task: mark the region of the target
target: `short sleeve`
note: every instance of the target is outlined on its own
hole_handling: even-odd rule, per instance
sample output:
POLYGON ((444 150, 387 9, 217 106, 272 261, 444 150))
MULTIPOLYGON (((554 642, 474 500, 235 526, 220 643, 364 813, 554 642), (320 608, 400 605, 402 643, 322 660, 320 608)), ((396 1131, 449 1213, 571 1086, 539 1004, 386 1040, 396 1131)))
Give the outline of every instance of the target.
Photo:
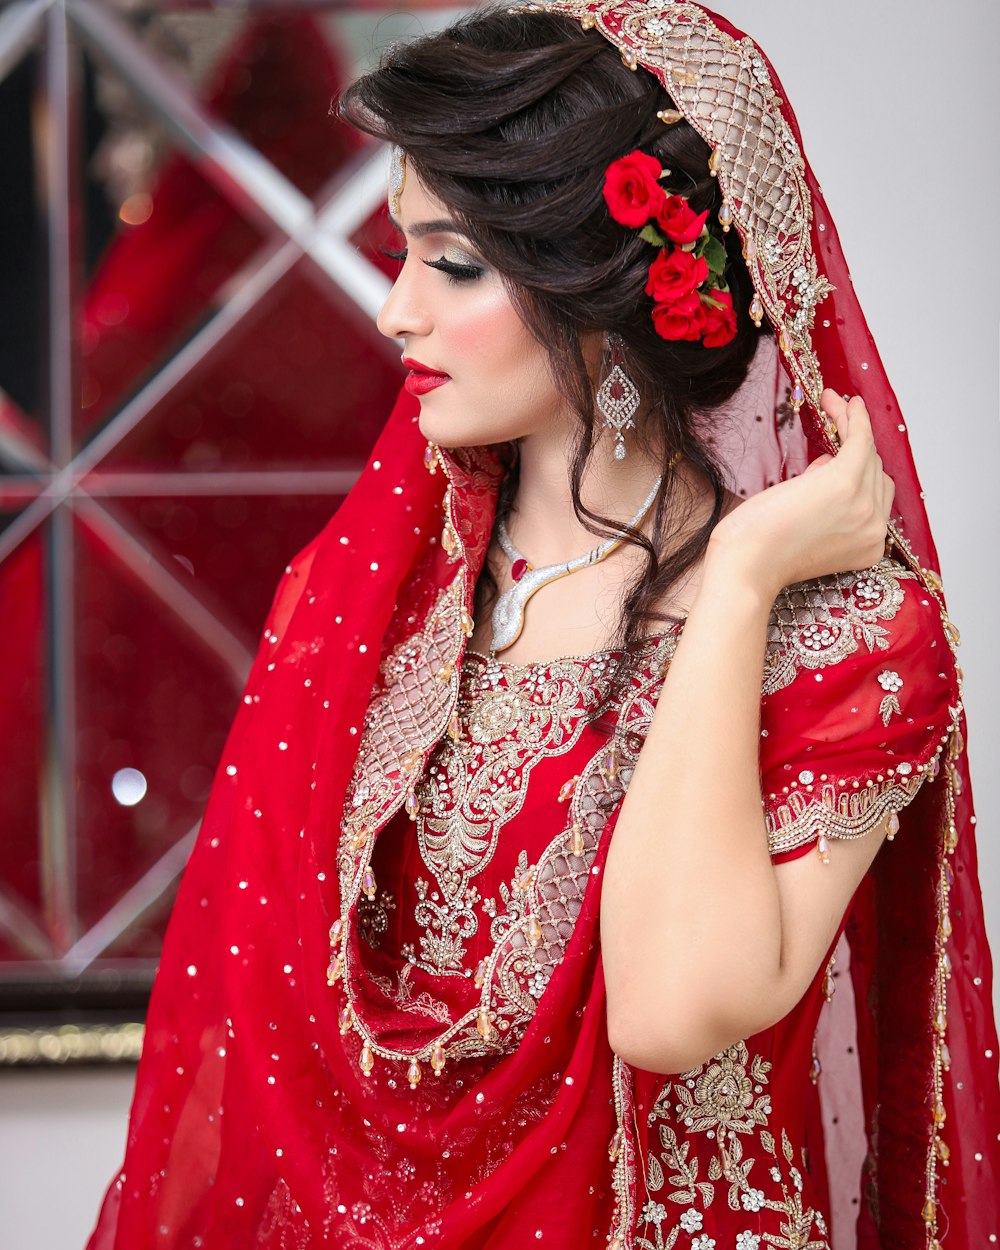
POLYGON ((937 773, 940 753, 956 727, 961 708, 956 670, 937 603, 915 574, 895 561, 887 560, 871 569, 837 575, 785 588, 776 603, 770 619, 762 690, 760 759, 765 820, 772 857, 783 859, 802 853, 820 839, 860 838, 912 801, 926 777, 937 773))

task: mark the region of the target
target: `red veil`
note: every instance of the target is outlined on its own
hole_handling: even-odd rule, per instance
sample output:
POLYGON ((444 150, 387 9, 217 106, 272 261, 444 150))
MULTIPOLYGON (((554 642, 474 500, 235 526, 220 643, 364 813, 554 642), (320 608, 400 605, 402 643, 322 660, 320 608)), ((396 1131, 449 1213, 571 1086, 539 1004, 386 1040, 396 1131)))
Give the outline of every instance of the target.
MULTIPOLYGON (((407 806, 435 745, 448 733, 502 466, 490 450, 446 453, 422 444, 412 403, 400 402, 356 487, 324 532, 292 562, 278 591, 171 921, 150 1010, 124 1165, 106 1197, 91 1250, 195 1246, 481 1247, 653 1245, 637 1239, 638 1121, 631 1115, 652 1080, 614 1059, 607 1046, 597 925, 602 865, 615 819, 597 804, 588 812, 583 857, 549 854, 526 885, 551 976, 536 1005, 484 1039, 475 1002, 453 1003, 440 1050, 427 1054, 443 1023, 418 1002, 376 1002, 358 938, 358 913, 378 837, 407 806)), ((916 771, 941 776, 914 796, 909 769, 886 767, 888 732, 857 745, 873 754, 868 780, 907 806, 895 844, 881 852, 852 904, 838 958, 849 965, 851 992, 820 1028, 813 1113, 827 1121, 825 1165, 831 1193, 859 1193, 855 1215, 834 1210, 834 1244, 901 1250, 988 1245, 1000 1231, 994 1177, 1000 1169, 997 1052, 955 662, 934 550, 901 415, 854 295, 834 226, 804 157, 796 124, 772 68, 750 39, 696 4, 553 0, 544 7, 597 27, 632 62, 656 74, 706 141, 754 276, 760 313, 774 328, 730 414, 734 486, 756 491, 832 445, 817 408, 822 385, 865 396, 883 460, 897 487, 892 539, 924 606, 913 635, 932 649, 949 708, 943 741, 927 746, 916 771)), ((853 795, 787 794, 784 830, 853 803, 853 795)), ((781 1246, 823 1247, 790 1225, 781 1246)), ((515 925, 505 956, 515 963, 528 947, 515 925)), ((475 1000, 501 994, 488 975, 475 1000)), ((761 1240, 740 1233, 740 1250, 761 1240)))

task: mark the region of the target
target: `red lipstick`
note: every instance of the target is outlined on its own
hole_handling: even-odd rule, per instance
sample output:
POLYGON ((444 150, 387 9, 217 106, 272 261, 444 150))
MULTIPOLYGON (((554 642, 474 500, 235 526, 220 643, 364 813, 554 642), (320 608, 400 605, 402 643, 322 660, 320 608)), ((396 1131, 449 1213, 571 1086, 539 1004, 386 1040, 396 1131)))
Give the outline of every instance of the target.
POLYGON ((404 356, 402 362, 409 372, 404 382, 405 389, 410 393, 418 396, 423 395, 451 380, 449 374, 436 371, 411 358, 404 356))

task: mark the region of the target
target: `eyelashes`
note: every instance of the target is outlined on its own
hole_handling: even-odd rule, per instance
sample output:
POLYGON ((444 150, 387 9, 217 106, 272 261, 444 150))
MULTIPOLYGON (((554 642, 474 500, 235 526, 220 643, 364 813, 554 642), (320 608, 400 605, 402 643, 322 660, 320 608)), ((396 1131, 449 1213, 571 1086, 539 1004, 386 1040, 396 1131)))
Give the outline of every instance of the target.
MULTIPOLYGON (((446 275, 451 283, 458 283, 474 281, 482 277, 484 269, 480 266, 449 261, 443 256, 433 260, 423 260, 423 264, 446 275)), ((381 248, 382 254, 391 259, 401 262, 405 261, 408 254, 406 250, 396 251, 386 248, 381 248)))
POLYGON ((429 267, 443 273, 448 276, 450 282, 456 283, 475 281, 483 275, 483 268, 473 265, 465 265, 448 261, 443 257, 436 260, 422 262, 429 267))

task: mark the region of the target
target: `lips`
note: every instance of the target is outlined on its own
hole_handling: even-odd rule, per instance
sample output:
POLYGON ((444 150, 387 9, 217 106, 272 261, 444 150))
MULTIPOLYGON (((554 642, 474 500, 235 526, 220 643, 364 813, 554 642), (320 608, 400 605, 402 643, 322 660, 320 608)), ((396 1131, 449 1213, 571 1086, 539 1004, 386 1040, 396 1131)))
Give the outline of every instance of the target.
POLYGON ((414 359, 404 356, 401 363, 410 370, 404 382, 405 389, 410 393, 418 396, 423 395, 451 380, 450 375, 434 370, 414 359))

